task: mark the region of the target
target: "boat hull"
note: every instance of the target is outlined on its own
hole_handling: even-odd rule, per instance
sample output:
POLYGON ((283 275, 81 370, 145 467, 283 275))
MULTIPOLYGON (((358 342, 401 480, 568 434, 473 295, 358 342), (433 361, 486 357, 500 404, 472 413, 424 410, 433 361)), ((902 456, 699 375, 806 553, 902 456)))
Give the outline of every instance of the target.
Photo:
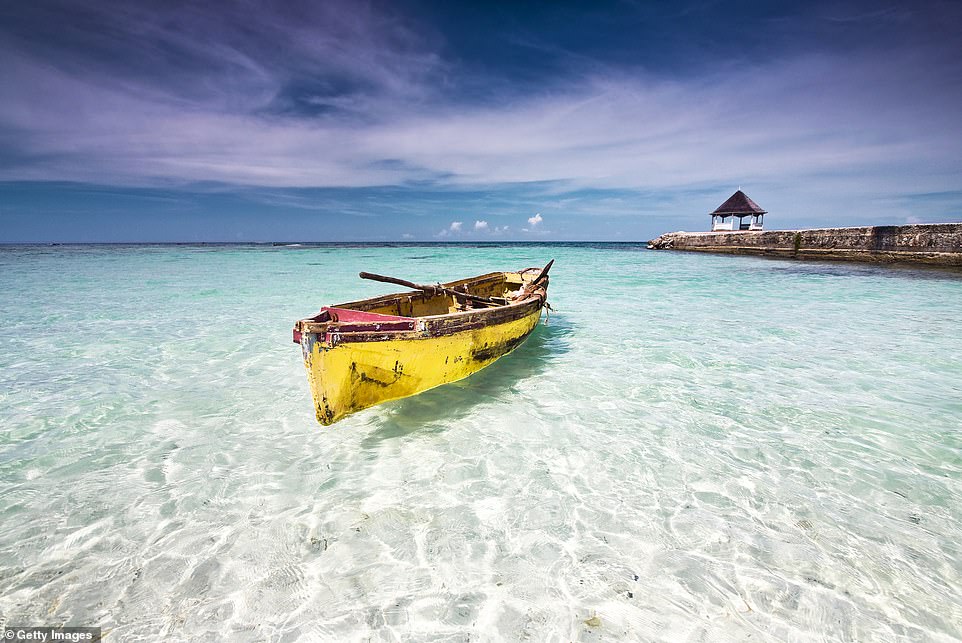
POLYGON ((387 332, 377 341, 345 341, 309 333, 303 334, 301 342, 318 422, 329 425, 354 412, 388 401, 413 395, 444 384, 460 380, 478 371, 519 346, 537 326, 541 313, 541 305, 529 307, 514 318, 485 325, 464 323, 465 329, 437 335, 429 333, 398 333, 396 338, 387 332))
POLYGON ((374 280, 401 281, 401 285, 417 286, 416 290, 322 308, 319 314, 295 322, 293 340, 301 346, 318 422, 327 426, 350 414, 387 401, 409 396, 470 376, 520 345, 538 324, 547 296, 549 263, 543 269, 529 268, 516 272, 497 272, 434 286, 424 286, 361 272, 374 280))

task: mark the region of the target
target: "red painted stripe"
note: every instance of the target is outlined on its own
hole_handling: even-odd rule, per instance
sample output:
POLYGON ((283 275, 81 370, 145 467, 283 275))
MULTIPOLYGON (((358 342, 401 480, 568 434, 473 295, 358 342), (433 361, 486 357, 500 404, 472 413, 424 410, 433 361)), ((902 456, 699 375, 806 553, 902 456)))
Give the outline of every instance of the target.
POLYGON ((326 311, 339 322, 356 323, 381 322, 408 322, 413 323, 415 319, 408 317, 387 315, 343 308, 327 307, 321 310, 326 311))

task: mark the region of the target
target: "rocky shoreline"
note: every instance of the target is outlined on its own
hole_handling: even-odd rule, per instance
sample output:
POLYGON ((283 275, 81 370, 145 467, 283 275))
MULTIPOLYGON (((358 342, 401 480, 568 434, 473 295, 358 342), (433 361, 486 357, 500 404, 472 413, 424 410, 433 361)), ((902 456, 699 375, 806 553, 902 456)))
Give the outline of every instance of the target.
POLYGON ((649 249, 661 249, 783 257, 787 258, 835 260, 887 263, 910 263, 956 267, 962 268, 962 223, 944 223, 940 224, 916 224, 897 226, 880 226, 789 230, 706 232, 673 232, 664 234, 649 242, 649 249))

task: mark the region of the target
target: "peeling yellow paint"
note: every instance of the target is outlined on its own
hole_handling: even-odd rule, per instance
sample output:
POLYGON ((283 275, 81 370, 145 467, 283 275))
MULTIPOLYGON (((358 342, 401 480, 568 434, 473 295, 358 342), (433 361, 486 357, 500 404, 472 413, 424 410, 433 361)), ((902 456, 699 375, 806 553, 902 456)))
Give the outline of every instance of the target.
POLYGON ((442 336, 379 341, 327 344, 321 341, 314 342, 309 353, 305 352, 305 361, 318 420, 322 425, 329 425, 350 414, 380 403, 416 394, 440 385, 460 380, 476 372, 517 347, 538 324, 541 312, 540 308, 519 319, 442 336))

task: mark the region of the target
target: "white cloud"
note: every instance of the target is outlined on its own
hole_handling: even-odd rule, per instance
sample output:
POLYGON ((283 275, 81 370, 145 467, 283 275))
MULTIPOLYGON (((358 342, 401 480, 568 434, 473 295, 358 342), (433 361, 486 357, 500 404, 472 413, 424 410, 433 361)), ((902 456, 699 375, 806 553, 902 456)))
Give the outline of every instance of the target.
POLYGON ((402 239, 413 239, 414 237, 415 236, 409 233, 403 233, 401 236, 402 239))
POLYGON ((480 220, 476 220, 474 224, 474 229, 477 231, 488 230, 488 225, 487 221, 480 220))
POLYGON ((442 230, 434 236, 440 238, 444 238, 456 234, 460 234, 463 226, 463 222, 459 221, 452 221, 448 227, 442 230))
POLYGON ((532 217, 529 217, 527 221, 531 227, 535 227, 544 220, 540 213, 538 213, 532 217))

